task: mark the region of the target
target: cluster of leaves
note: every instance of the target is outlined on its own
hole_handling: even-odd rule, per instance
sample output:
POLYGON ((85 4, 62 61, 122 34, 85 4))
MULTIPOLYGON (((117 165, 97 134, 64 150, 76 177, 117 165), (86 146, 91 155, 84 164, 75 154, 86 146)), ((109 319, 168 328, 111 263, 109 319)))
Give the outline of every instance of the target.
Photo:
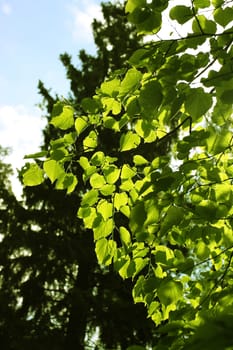
MULTIPOLYGON (((177 5, 169 10, 170 20, 182 24, 191 23, 191 33, 177 39, 153 41, 134 52, 129 60, 130 68, 115 71, 101 84, 93 98, 84 98, 81 102, 83 113, 76 113, 75 107, 62 101, 54 105, 51 124, 63 132, 62 136, 50 142, 49 148, 45 152, 27 156, 38 160, 26 165, 22 171, 23 181, 26 186, 40 185, 48 177, 57 190, 64 190, 69 194, 85 186, 77 213, 86 228, 93 231, 96 254, 100 265, 107 266, 112 265, 122 278, 133 280, 133 301, 144 303, 159 332, 169 334, 161 339, 161 348, 181 349, 207 310, 232 313, 232 260, 233 252, 232 221, 233 217, 232 200, 233 159, 232 154, 233 53, 232 2, 220 0, 192 0, 189 6, 177 5)), ((136 25, 140 35, 153 34, 159 31, 162 25, 162 16, 170 1, 128 0, 126 5, 129 21, 136 25)), ((226 346, 233 345, 230 339, 226 346)))
MULTIPOLYGON (((22 201, 18 202, 8 187, 7 176, 11 171, 0 162, 1 173, 5 175, 0 177, 1 199, 0 208, 1 216, 0 245, 1 259, 0 264, 1 276, 0 280, 1 292, 0 341, 4 349, 62 349, 125 349, 132 344, 153 344, 155 339, 154 325, 152 320, 147 318, 146 310, 142 304, 134 304, 131 292, 132 286, 130 279, 124 280, 109 268, 98 265, 91 231, 83 227, 82 220, 76 217, 77 208, 80 204, 80 194, 85 192, 86 185, 79 182, 77 189, 64 198, 64 191, 53 191, 53 184, 48 179, 38 187, 25 187, 22 201)), ((135 27, 126 22, 123 5, 118 3, 106 3, 101 6, 104 18, 102 22, 94 21, 94 35, 97 48, 97 56, 90 56, 82 50, 79 54, 79 64, 77 69, 71 62, 67 53, 61 56, 71 88, 68 98, 75 107, 76 113, 83 114, 82 106, 78 103, 83 97, 92 96, 96 88, 103 79, 106 72, 124 62, 127 55, 139 46, 139 40, 135 35, 135 27), (107 50, 110 44, 115 50, 107 50), (126 40, 122 41, 123 36, 126 40)), ((42 149, 46 149, 49 142, 62 136, 63 131, 48 123, 45 128, 42 149)), ((43 105, 47 107, 49 121, 51 108, 58 96, 54 98, 40 81, 39 90, 44 99, 43 105)))

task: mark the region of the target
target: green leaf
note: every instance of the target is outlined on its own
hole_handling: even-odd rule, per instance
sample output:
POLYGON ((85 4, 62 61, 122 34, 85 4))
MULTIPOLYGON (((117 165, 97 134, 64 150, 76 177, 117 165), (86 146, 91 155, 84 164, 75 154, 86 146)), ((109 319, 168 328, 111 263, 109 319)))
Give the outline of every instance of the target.
POLYGON ((174 20, 176 20, 179 24, 183 24, 190 20, 194 15, 193 16, 193 12, 191 8, 186 6, 181 5, 177 5, 171 9, 169 14, 171 19, 174 20))
POLYGON ((209 20, 203 15, 199 15, 195 17, 193 21, 192 28, 194 33, 203 34, 203 33, 210 34, 215 34, 217 29, 216 23, 214 21, 210 20, 209 20))
POLYGON ((125 206, 128 202, 128 194, 127 196, 126 192, 122 192, 120 193, 115 193, 114 200, 114 208, 115 206, 116 210, 118 210, 123 206, 125 206))
POLYGON ((165 246, 158 246, 160 245, 156 246, 155 250, 153 253, 155 260, 157 264, 161 264, 167 266, 165 265, 169 266, 170 265, 171 267, 174 257, 174 255, 173 250, 172 250, 165 246))
POLYGON ((155 9, 153 12, 148 6, 138 7, 128 15, 128 20, 133 23, 137 27, 139 34, 153 34, 157 33, 160 29, 161 27, 162 17, 160 12, 155 9))
POLYGON ((117 95, 119 90, 120 84, 120 80, 115 78, 114 79, 107 81, 106 81, 102 83, 100 88, 102 93, 105 95, 112 97, 118 96, 117 95))
POLYGON ((80 165, 83 169, 84 170, 89 167, 90 167, 90 165, 89 161, 87 157, 81 156, 79 160, 79 163, 80 165))
POLYGON ((112 194, 115 190, 116 189, 115 185, 111 184, 106 184, 100 188, 100 193, 104 196, 108 196, 112 195, 112 194))
POLYGON ((84 140, 83 142, 84 150, 87 151, 91 149, 95 149, 98 143, 97 135, 95 131, 92 130, 84 140))
POLYGON ((136 173, 135 169, 132 169, 128 164, 124 164, 121 171, 121 179, 125 180, 126 179, 130 179, 136 175, 136 173))
POLYGON ((120 207, 120 211, 125 217, 129 218, 130 214, 130 207, 127 205, 123 205, 125 206, 120 207))
POLYGON ((98 112, 100 108, 100 105, 99 101, 94 98, 87 98, 89 97, 82 99, 81 104, 82 107, 86 113, 89 113, 94 114, 98 112))
POLYGON ((105 185, 105 183, 106 183, 103 175, 99 175, 98 173, 93 173, 95 174, 91 175, 90 179, 90 183, 92 187, 98 189, 105 185))
POLYGON ((24 159, 32 159, 30 158, 36 159, 46 157, 48 153, 47 151, 40 151, 42 152, 32 153, 34 154, 29 154, 25 156, 24 155, 24 159))
POLYGON ((168 209, 165 216, 163 221, 161 225, 161 233, 164 234, 168 232, 171 228, 172 226, 180 224, 181 220, 182 221, 184 214, 184 210, 183 208, 171 205, 168 209))
POLYGON ((113 216, 113 204, 109 202, 105 199, 103 199, 99 201, 97 207, 97 212, 101 214, 105 221, 111 217, 113 216))
POLYGON ((139 103, 138 98, 137 96, 131 96, 127 99, 126 106, 126 111, 128 116, 132 118, 139 114, 141 110, 140 107, 139 103))
POLYGON ((134 277, 141 271, 148 265, 149 259, 150 258, 145 258, 137 257, 139 258, 134 258, 135 270, 134 274, 133 272, 133 277, 134 277))
POLYGON ((216 217, 217 207, 217 203, 214 202, 210 200, 204 199, 197 204, 195 208, 195 213, 200 217, 205 219, 210 222, 212 222, 216 217))
POLYGON ((59 176, 56 183, 55 188, 61 190, 66 190, 67 192, 67 194, 72 193, 75 189, 78 183, 76 176, 71 173, 66 173, 63 175, 59 176))
POLYGON ((207 140, 206 141, 207 150, 213 154, 217 154, 224 151, 230 145, 232 138, 232 134, 230 130, 224 125, 221 129, 222 130, 217 132, 216 128, 213 127, 209 127, 209 130, 210 134, 207 140))
POLYGON ((227 203, 229 200, 231 203, 233 191, 232 185, 226 182, 224 183, 225 182, 218 184, 217 183, 214 187, 215 195, 216 202, 220 204, 221 203, 227 203))
POLYGON ((139 136, 143 138, 145 142, 151 143, 157 139, 157 133, 151 122, 152 121, 142 120, 141 119, 137 121, 135 126, 135 130, 139 136))
POLYGON ((220 98, 221 100, 224 104, 231 104, 232 106, 233 102, 233 89, 230 89, 225 91, 221 94, 220 98))
POLYGON ((84 206, 91 206, 95 204, 97 202, 98 198, 98 191, 94 189, 91 190, 84 194, 82 200, 81 205, 84 206))
POLYGON ((74 125, 74 111, 72 107, 70 106, 63 106, 62 111, 58 116, 54 116, 51 121, 50 123, 54 125, 56 127, 62 130, 66 130, 70 128, 74 125))
POLYGON ((134 301, 137 302, 142 302, 144 298, 146 281, 145 277, 141 275, 142 276, 139 276, 133 288, 133 293, 132 291, 134 301))
POLYGON ((117 249, 117 247, 116 242, 112 240, 108 240, 104 238, 97 240, 95 250, 96 254, 99 264, 103 264, 106 266, 110 265, 117 249))
POLYGON ((92 229, 97 215, 95 208, 86 206, 87 207, 80 207, 77 214, 78 217, 83 219, 84 224, 85 228, 90 229, 92 229))
POLYGON ((147 217, 144 223, 144 224, 146 227, 150 225, 154 225, 154 224, 158 223, 159 218, 159 214, 160 214, 158 209, 156 201, 155 201, 154 198, 150 199, 149 199, 144 202, 144 206, 147 214, 147 217))
POLYGON ((139 49, 135 51, 134 51, 132 55, 131 55, 129 59, 129 63, 134 66, 139 67, 144 65, 143 59, 146 58, 148 59, 148 50, 146 49, 139 49))
POLYGON ((214 20, 219 24, 224 27, 228 25, 233 19, 233 8, 231 7, 227 7, 223 8, 219 7, 214 11, 214 20))
POLYGON ((100 217, 96 219, 93 226, 94 236, 94 240, 96 241, 102 238, 107 237, 111 234, 113 233, 114 227, 115 226, 114 223, 113 219, 111 218, 105 221, 103 218, 101 221, 100 217))
POLYGON ((70 159, 69 153, 65 147, 60 147, 62 148, 56 148, 58 149, 51 150, 50 155, 50 159, 57 161, 64 161, 66 158, 66 160, 70 159))
POLYGON ((56 180, 62 175, 64 174, 64 170, 63 168, 57 161, 53 160, 47 160, 49 161, 45 161, 43 165, 43 168, 46 174, 52 183, 56 180))
POLYGON ((142 73, 140 72, 135 68, 132 68, 128 70, 122 82, 121 83, 119 91, 119 97, 125 96, 125 95, 129 94, 138 87, 142 77, 142 73))
POLYGON ((64 138, 59 138, 55 140, 51 140, 50 143, 51 146, 53 150, 59 149, 65 147, 66 145, 64 138))
POLYGON ((192 88, 188 91, 187 96, 184 104, 185 106, 185 111, 190 115, 193 120, 197 120, 200 118, 211 108, 212 104, 212 96, 204 91, 202 88, 192 88))
MULTIPOLYGON (((105 110, 103 114, 105 116, 107 116, 111 110, 113 115, 118 115, 121 111, 121 103, 114 98, 110 97, 103 97, 101 100, 102 103, 105 110)), ((108 127, 110 127, 109 124, 108 127)), ((105 124, 106 126, 106 121, 105 124)))
POLYGON ((129 231, 124 227, 122 226, 119 228, 120 238, 123 245, 128 246, 131 242, 131 237, 129 231))
POLYGON ((158 112, 159 106, 161 105, 163 97, 162 91, 163 91, 161 84, 156 80, 152 80, 143 85, 143 86, 140 92, 139 100, 141 108, 146 119, 153 119, 155 113, 158 112))
POLYGON ((136 166, 139 166, 148 164, 148 162, 143 156, 139 155, 135 155, 133 158, 133 161, 136 166))
POLYGON ((158 296, 160 300, 160 302, 166 306, 177 303, 182 297, 183 295, 183 288, 182 283, 172 280, 165 280, 164 282, 163 280, 157 291, 158 296))
POLYGON ((33 163, 32 164, 26 165, 26 169, 27 170, 23 171, 23 182, 25 186, 35 186, 39 185, 44 182, 44 172, 37 164, 33 163))
POLYGON ((104 176, 105 179, 108 184, 112 184, 116 183, 120 175, 120 169, 113 165, 106 167, 103 168, 103 172, 104 176))
POLYGON ((125 11, 130 13, 132 12, 137 8, 141 6, 147 5, 146 4, 146 0, 128 0, 125 7, 125 11))
POLYGON ((135 272, 135 261, 130 259, 130 257, 128 256, 124 256, 122 259, 115 262, 114 266, 115 268, 123 279, 129 278, 133 276, 135 272))
MULTIPOLYGON (((115 131, 119 131, 120 129, 119 121, 118 121, 113 117, 105 115, 106 113, 104 113, 103 124, 105 128, 111 129, 115 131)), ((110 110, 107 110, 107 114, 108 114, 110 110)))
POLYGON ((212 0, 212 3, 215 8, 221 7, 221 5, 223 5, 225 0, 212 0))
POLYGON ((144 203, 142 202, 138 202, 133 208, 131 211, 130 216, 130 222, 129 226, 132 232, 135 234, 139 232, 140 234, 142 231, 142 229, 147 217, 147 214, 145 210, 144 203))
POLYGON ((122 135, 120 139, 120 151, 127 151, 137 147, 140 143, 140 138, 136 133, 135 135, 132 131, 128 131, 126 134, 122 134, 122 135))
POLYGON ((200 241, 196 244, 195 248, 195 252, 198 258, 202 260, 203 260, 209 257, 210 253, 210 250, 209 249, 203 241, 200 241))
MULTIPOLYGON (((105 157, 104 153, 101 151, 97 151, 99 152, 95 152, 91 158, 91 160, 90 160, 93 165, 96 166, 100 166, 104 163, 105 157)), ((81 156, 80 160, 82 158, 81 156)))
POLYGON ((210 5, 210 0, 194 0, 193 2, 196 9, 209 7, 210 5))
POLYGON ((71 133, 66 133, 63 138, 66 145, 69 145, 67 146, 74 144, 76 142, 77 136, 76 132, 69 132, 71 133))
POLYGON ((84 117, 78 117, 77 119, 76 117, 75 124, 75 128, 79 136, 87 127, 88 125, 88 123, 86 119, 88 118, 84 117))

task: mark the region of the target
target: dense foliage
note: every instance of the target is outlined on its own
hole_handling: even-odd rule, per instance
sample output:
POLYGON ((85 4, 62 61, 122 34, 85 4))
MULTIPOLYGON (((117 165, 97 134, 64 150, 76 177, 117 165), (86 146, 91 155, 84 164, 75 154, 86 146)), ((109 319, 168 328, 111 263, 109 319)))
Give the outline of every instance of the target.
MULTIPOLYGON (((25 187, 23 202, 18 202, 11 191, 8 179, 10 168, 0 161, 0 186, 1 190, 0 225, 1 240, 0 245, 0 267, 1 271, 0 284, 1 288, 0 297, 1 302, 0 323, 0 342, 4 350, 36 349, 40 350, 59 349, 125 349, 131 344, 153 344, 155 337, 153 321, 147 318, 146 310, 142 304, 134 304, 131 291, 133 285, 130 280, 124 281, 110 269, 99 265, 95 254, 92 232, 84 227, 81 219, 76 218, 77 208, 80 204, 81 194, 85 191, 86 185, 80 183, 78 190, 65 197, 63 191, 54 191, 51 183, 47 180, 38 187, 25 187)), ((84 112, 79 103, 84 96, 91 96, 107 72, 123 64, 125 55, 139 47, 140 41, 136 36, 134 26, 126 22, 123 5, 106 3, 102 5, 104 22, 94 22, 94 34, 97 47, 96 57, 82 51, 79 55, 78 69, 71 63, 71 59, 66 53, 60 56, 66 68, 71 87, 71 91, 68 98, 80 115, 84 112), (117 48, 117 54, 107 50, 109 44, 117 48), (127 40, 119 41, 124 36, 127 40)), ((39 86, 48 114, 48 124, 45 129, 42 149, 46 149, 51 139, 61 137, 62 131, 54 128, 49 122, 51 118, 49 113, 58 96, 53 97, 40 81, 39 86)))
MULTIPOLYGON (((232 267, 233 247, 232 224, 232 196, 233 161, 232 152, 233 54, 232 1, 216 0, 193 0, 184 5, 176 5, 170 0, 169 18, 173 26, 190 24, 187 34, 174 38, 148 42, 132 54, 129 60, 129 67, 111 73, 100 85, 93 97, 84 97, 80 103, 83 111, 61 100, 54 105, 50 123, 62 133, 58 138, 52 139, 44 152, 29 156, 37 161, 26 165, 21 172, 25 186, 41 185, 48 178, 56 189, 65 191, 69 195, 78 192, 82 203, 77 202, 77 216, 83 220, 84 227, 93 231, 96 255, 100 266, 113 267, 121 277, 132 281, 132 292, 135 303, 144 303, 161 336, 156 349, 220 349, 232 348, 231 324, 233 311, 232 294, 232 267)), ((154 34, 160 31, 169 1, 128 0, 125 8, 129 21, 135 25, 140 35, 154 34)))

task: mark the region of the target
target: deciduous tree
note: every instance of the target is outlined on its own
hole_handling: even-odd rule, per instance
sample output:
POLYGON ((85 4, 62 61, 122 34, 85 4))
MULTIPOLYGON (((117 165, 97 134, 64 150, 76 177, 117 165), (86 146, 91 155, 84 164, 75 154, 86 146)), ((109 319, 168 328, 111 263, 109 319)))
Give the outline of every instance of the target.
MULTIPOLYGON (((19 203, 6 212, 4 238, 0 245, 2 253, 2 299, 8 306, 2 316, 4 320, 0 327, 4 349, 25 349, 29 348, 42 349, 91 349, 98 348, 114 349, 118 348, 126 349, 129 344, 151 344, 155 335, 153 322, 146 317, 146 311, 143 305, 134 305, 131 293, 133 285, 131 281, 123 281, 111 268, 98 265, 94 249, 94 244, 91 231, 84 227, 81 219, 76 219, 77 205, 86 189, 86 184, 82 184, 77 191, 66 196, 64 191, 54 192, 51 183, 47 180, 40 187, 26 188, 24 192, 24 203, 19 203)), ((83 51, 79 55, 81 68, 75 68, 67 54, 60 56, 67 70, 67 76, 71 83, 71 91, 68 97, 69 103, 76 107, 76 112, 81 116, 84 112, 85 105, 79 105, 84 96, 90 98, 107 73, 123 64, 128 53, 139 47, 139 40, 136 36, 134 27, 126 22, 123 6, 106 4, 102 6, 105 19, 103 24, 94 21, 94 29, 96 44, 98 49, 95 58, 83 51), (111 43, 113 50, 108 50, 111 43)), ((52 139, 63 137, 62 132, 51 124, 51 116, 48 115, 48 124, 44 132, 44 142, 41 155, 52 139)), ((40 82, 39 87, 49 112, 57 99, 40 82)), ((54 156, 58 160, 67 154, 65 148, 61 148, 58 141, 54 156)), ((32 182, 28 179, 31 184, 40 178, 40 174, 34 173, 32 182)), ((74 161, 71 168, 83 176, 74 161)), ((69 142, 77 137, 71 133, 67 140, 69 142)), ((106 139, 106 145, 111 148, 111 139, 106 139)), ((10 209, 14 202, 10 201, 7 205, 10 209)), ((37 171, 38 164, 30 169, 37 171)))
POLYGON ((152 40, 134 52, 129 61, 130 66, 126 72, 118 71, 110 74, 102 83, 92 99, 83 99, 81 103, 85 113, 78 114, 73 106, 61 101, 54 106, 51 123, 64 133, 60 140, 51 140, 45 159, 37 165, 33 163, 24 169, 23 176, 25 185, 38 185, 48 177, 57 189, 64 189, 67 193, 78 191, 79 186, 86 186, 82 196, 81 205, 77 203, 78 215, 86 228, 92 230, 96 254, 100 265, 112 266, 124 280, 130 279, 133 284, 132 293, 135 301, 145 305, 160 334, 165 334, 155 349, 181 349, 201 347, 213 348, 213 341, 209 343, 204 339, 204 333, 209 330, 208 337, 214 339, 216 330, 220 330, 219 344, 225 349, 233 346, 232 337, 228 336, 228 328, 217 324, 225 317, 227 325, 232 316, 232 262, 233 250, 232 227, 232 111, 233 81, 232 58, 233 48, 232 1, 216 0, 193 0, 184 5, 175 5, 167 0, 156 1, 128 0, 125 8, 130 22, 134 24, 141 35, 156 34, 163 24, 162 18, 170 2, 169 17, 174 26, 190 24, 188 32, 182 36, 160 40, 152 40), (54 155, 58 148, 66 155, 57 160, 54 155), (208 326, 198 327, 209 315, 211 319, 208 326), (112 139, 111 148, 106 141, 107 137, 112 139), (197 327, 196 336, 191 337, 197 327))

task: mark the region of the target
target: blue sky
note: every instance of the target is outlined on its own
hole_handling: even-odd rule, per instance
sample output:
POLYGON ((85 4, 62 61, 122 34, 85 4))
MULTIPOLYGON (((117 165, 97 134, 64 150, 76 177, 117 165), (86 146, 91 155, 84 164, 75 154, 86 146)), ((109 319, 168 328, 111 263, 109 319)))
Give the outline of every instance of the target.
MULTIPOLYGON (((95 49, 91 32, 91 22, 93 17, 101 19, 100 0, 0 0, 0 46, 1 50, 0 67, 0 146, 12 147, 12 152, 8 160, 15 168, 19 168, 24 164, 23 155, 37 151, 41 141, 41 131, 45 122, 41 116, 43 113, 35 106, 42 100, 37 91, 38 79, 42 80, 46 87, 52 88, 52 91, 65 96, 69 89, 68 83, 65 77, 65 71, 58 57, 62 53, 67 52, 73 56, 73 62, 78 64, 77 55, 80 49, 84 48, 90 53, 94 53, 95 49)), ((13 187, 19 194, 19 186, 14 177, 13 187)))
POLYGON ((29 0, 0 0, 0 38, 1 54, 0 77, 0 104, 28 104, 31 100, 31 104, 36 103, 40 100, 37 94, 37 83, 39 79, 43 80, 47 86, 53 87, 58 92, 65 93, 68 88, 64 70, 58 56, 65 50, 75 56, 80 49, 84 47, 90 52, 94 52, 93 42, 90 33, 90 17, 95 15, 99 16, 97 5, 101 2, 97 0, 80 1, 54 0, 41 0, 37 1, 29 0))

